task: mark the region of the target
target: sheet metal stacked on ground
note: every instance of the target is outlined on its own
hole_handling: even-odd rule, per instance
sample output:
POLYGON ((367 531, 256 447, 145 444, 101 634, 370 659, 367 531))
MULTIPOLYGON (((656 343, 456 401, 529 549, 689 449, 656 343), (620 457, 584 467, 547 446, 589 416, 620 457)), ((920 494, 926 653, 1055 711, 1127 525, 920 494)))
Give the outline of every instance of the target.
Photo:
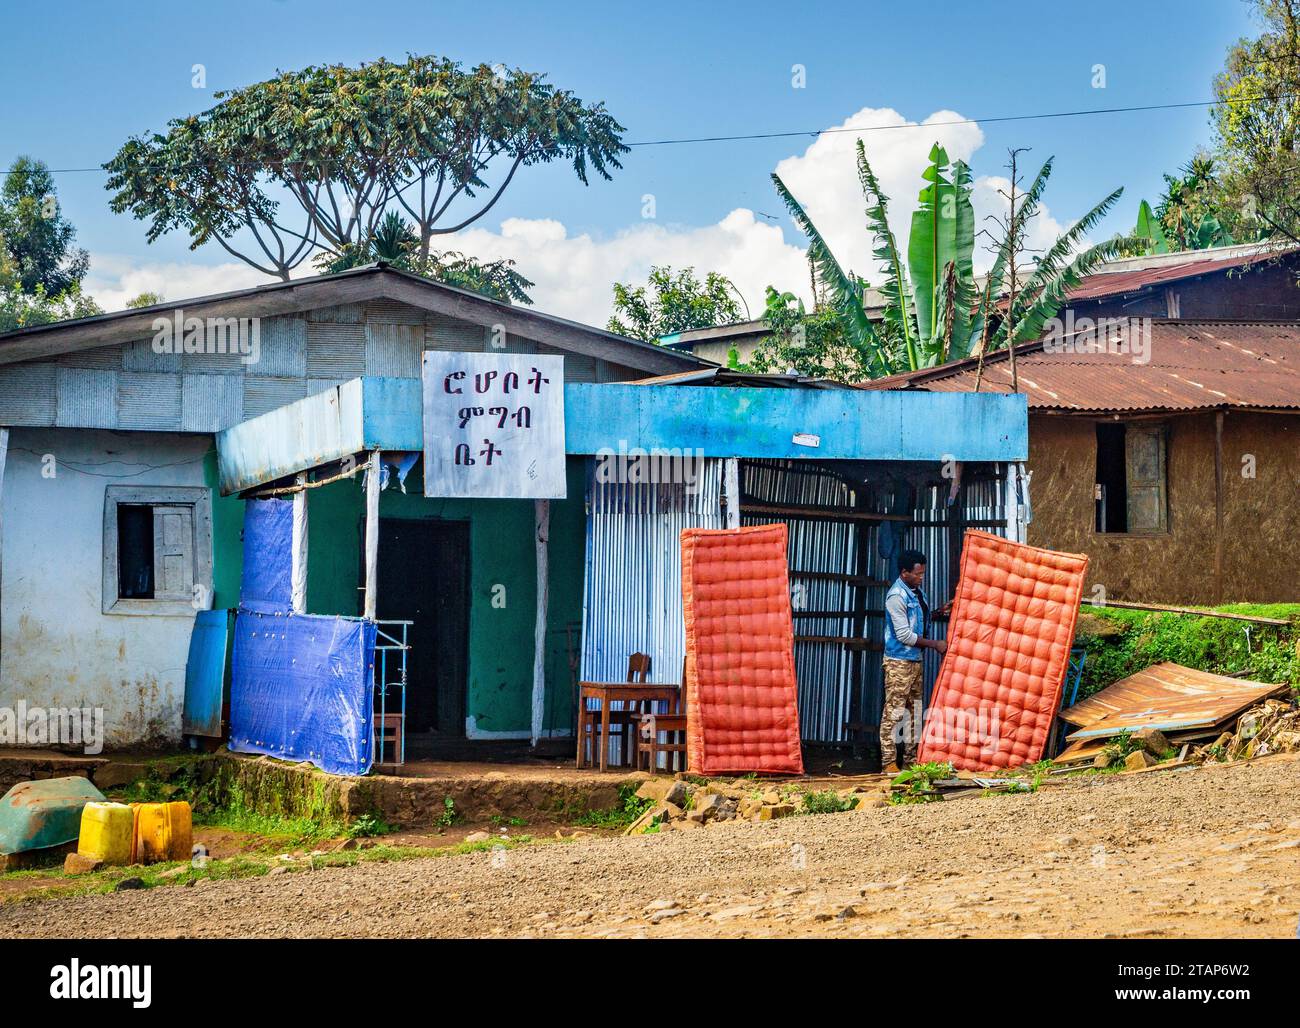
POLYGON ((1113 737, 1152 727, 1163 732, 1174 745, 1215 737, 1230 729, 1233 722, 1244 711, 1270 696, 1285 691, 1288 687, 1203 672, 1171 662, 1161 662, 1118 681, 1059 714, 1062 720, 1076 728, 1066 736, 1070 743, 1055 759, 1062 764, 1091 760, 1113 737))

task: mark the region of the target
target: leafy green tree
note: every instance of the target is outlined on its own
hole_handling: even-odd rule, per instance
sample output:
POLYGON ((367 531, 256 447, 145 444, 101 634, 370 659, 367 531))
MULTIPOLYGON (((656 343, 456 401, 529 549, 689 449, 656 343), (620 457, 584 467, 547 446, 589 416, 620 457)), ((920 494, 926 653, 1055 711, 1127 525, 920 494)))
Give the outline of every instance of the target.
POLYGON ((475 291, 507 303, 532 304, 526 290, 535 284, 514 269, 514 260, 506 259, 486 262, 452 251, 421 254, 419 239, 412 226, 395 211, 390 211, 381 221, 376 231, 365 246, 347 246, 340 252, 322 252, 315 262, 325 273, 333 273, 379 261, 448 284, 475 291))
POLYGON ((728 278, 716 272, 708 272, 703 282, 697 277, 693 268, 684 268, 674 274, 670 266, 656 266, 651 269, 647 285, 633 287, 623 283, 614 282, 614 312, 606 326, 609 331, 651 342, 683 331, 732 323, 740 320, 740 309, 735 298, 740 294, 728 278))
POLYGON ((1139 208, 1138 223, 1133 234, 1151 239, 1148 253, 1164 253, 1173 250, 1192 250, 1231 245, 1236 241, 1251 241, 1266 238, 1272 231, 1265 223, 1238 210, 1225 193, 1213 154, 1198 153, 1174 175, 1164 174, 1165 188, 1154 211, 1143 200, 1139 208))
POLYGON ((946 152, 937 144, 931 149, 920 206, 912 217, 906 265, 888 221, 887 201, 858 141, 857 167, 866 205, 866 217, 884 280, 885 310, 879 322, 868 318, 865 301, 866 282, 840 264, 802 206, 775 173, 772 181, 794 219, 809 239, 809 257, 826 289, 828 305, 842 321, 845 344, 858 354, 869 378, 921 368, 1035 338, 1063 304, 1069 289, 1108 259, 1140 249, 1141 240, 1118 238, 1084 248, 1084 239, 1121 197, 1122 189, 1109 194, 1039 255, 1033 271, 1021 285, 1014 277, 1024 245, 1024 226, 1037 214, 1053 162, 1049 157, 1028 189, 1013 196, 991 272, 979 288, 973 274, 974 219, 969 168, 961 160, 950 165, 946 152), (1011 287, 1005 310, 1000 307, 1005 283, 1011 287))
POLYGON ((21 155, 13 162, 0 187, 0 233, 11 269, 22 292, 33 296, 39 287, 47 296, 56 297, 79 285, 88 271, 89 259, 85 250, 74 247, 75 227, 62 215, 53 178, 45 163, 21 155))
POLYGON ((181 228, 189 234, 193 248, 213 240, 233 256, 283 280, 318 247, 336 254, 367 247, 388 211, 403 211, 414 225, 420 257, 430 257, 432 237, 459 231, 491 211, 521 167, 566 160, 585 185, 591 169, 606 179, 620 164, 623 128, 600 103, 589 105, 535 73, 482 65, 468 70, 443 57, 412 55, 402 64, 382 60, 357 66, 313 66, 217 96, 218 104, 203 113, 170 121, 165 133, 131 138, 106 165, 112 210, 149 221, 148 240, 181 228))
POLYGON ((82 292, 81 283, 89 266, 86 252, 71 246, 76 230, 61 214, 52 177, 43 163, 22 156, 14 162, 0 187, 0 332, 4 332, 103 313, 93 299, 82 292))
POLYGON ((159 304, 163 302, 163 297, 160 293, 145 291, 126 301, 125 305, 126 309, 137 309, 151 306, 159 304))
POLYGON ((1276 235, 1300 243, 1300 195, 1295 186, 1300 179, 1300 0, 1252 0, 1263 30, 1257 38, 1242 38, 1229 48, 1223 69, 1213 82, 1216 102, 1210 117, 1216 132, 1217 154, 1223 166, 1222 189, 1226 204, 1248 219, 1261 221, 1276 235))
POLYGON ((75 284, 56 296, 49 295, 39 283, 34 292, 29 293, 21 289, 15 276, 9 276, 0 268, 0 333, 66 320, 93 316, 103 312, 93 299, 83 293, 79 284, 75 284))
POLYGON ((1230 220, 1219 209, 1220 196, 1213 158, 1204 154, 1197 154, 1183 167, 1178 176, 1164 174, 1165 188, 1155 212, 1167 237, 1181 249, 1199 249, 1232 244, 1234 240, 1225 222, 1230 220))
POLYGON ((766 292, 764 319, 772 333, 759 342, 748 364, 742 365, 733 355, 728 364, 734 369, 778 374, 793 371, 808 377, 832 379, 838 381, 858 381, 870 377, 871 355, 856 347, 846 336, 843 320, 835 309, 823 304, 809 313, 795 294, 779 292, 769 285, 766 292))

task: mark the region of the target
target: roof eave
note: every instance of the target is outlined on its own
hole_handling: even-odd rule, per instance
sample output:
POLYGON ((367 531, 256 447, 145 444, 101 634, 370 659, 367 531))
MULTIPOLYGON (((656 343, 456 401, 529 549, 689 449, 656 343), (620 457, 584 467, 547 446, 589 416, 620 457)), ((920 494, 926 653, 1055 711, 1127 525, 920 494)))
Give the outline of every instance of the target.
POLYGON ((507 304, 465 289, 440 283, 379 263, 337 273, 260 286, 17 330, 0 336, 0 364, 15 363, 63 353, 123 343, 153 335, 155 319, 183 309, 187 316, 270 317, 386 297, 435 313, 440 313, 484 325, 502 325, 505 331, 549 345, 597 357, 642 371, 662 373, 712 365, 702 358, 540 312, 507 304))

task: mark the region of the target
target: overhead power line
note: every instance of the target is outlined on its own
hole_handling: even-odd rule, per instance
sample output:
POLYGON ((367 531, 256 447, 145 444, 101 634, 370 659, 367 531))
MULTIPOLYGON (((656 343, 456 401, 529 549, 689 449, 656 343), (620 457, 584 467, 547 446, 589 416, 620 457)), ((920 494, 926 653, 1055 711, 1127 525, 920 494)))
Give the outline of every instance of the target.
POLYGON ((624 144, 631 147, 756 140, 809 136, 840 133, 857 133, 902 130, 913 130, 940 127, 1069 118, 1099 115, 1143 112, 1217 106, 1222 104, 1248 102, 1266 97, 1257 97, 1232 100, 1215 100, 1093 109, 973 118, 855 127, 841 127, 812 130, 638 141, 624 144))
MULTIPOLYGON (((889 131, 926 129, 942 127, 1019 122, 1211 107, 1267 100, 1291 99, 1300 94, 1276 94, 1220 100, 1196 101, 1073 110, 1013 115, 953 119, 942 121, 784 131, 642 140, 625 143, 628 148, 752 141, 787 138, 816 137, 829 134, 852 133, 860 134, 889 131)), ((49 169, 51 174, 105 172, 102 166, 49 169)))

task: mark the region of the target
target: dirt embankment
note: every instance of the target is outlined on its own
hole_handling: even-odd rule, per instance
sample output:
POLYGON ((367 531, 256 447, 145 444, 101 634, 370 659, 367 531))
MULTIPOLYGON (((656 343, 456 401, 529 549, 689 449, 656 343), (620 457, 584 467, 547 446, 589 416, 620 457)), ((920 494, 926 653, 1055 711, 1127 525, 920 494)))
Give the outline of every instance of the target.
POLYGON ((700 830, 629 838, 590 838, 499 852, 321 870, 62 900, 18 901, 0 905, 0 936, 857 936, 1294 936, 1300 911, 1300 760, 1278 757, 1249 763, 1121 777, 1083 779, 1029 794, 791 818, 758 824, 730 822, 700 830))

